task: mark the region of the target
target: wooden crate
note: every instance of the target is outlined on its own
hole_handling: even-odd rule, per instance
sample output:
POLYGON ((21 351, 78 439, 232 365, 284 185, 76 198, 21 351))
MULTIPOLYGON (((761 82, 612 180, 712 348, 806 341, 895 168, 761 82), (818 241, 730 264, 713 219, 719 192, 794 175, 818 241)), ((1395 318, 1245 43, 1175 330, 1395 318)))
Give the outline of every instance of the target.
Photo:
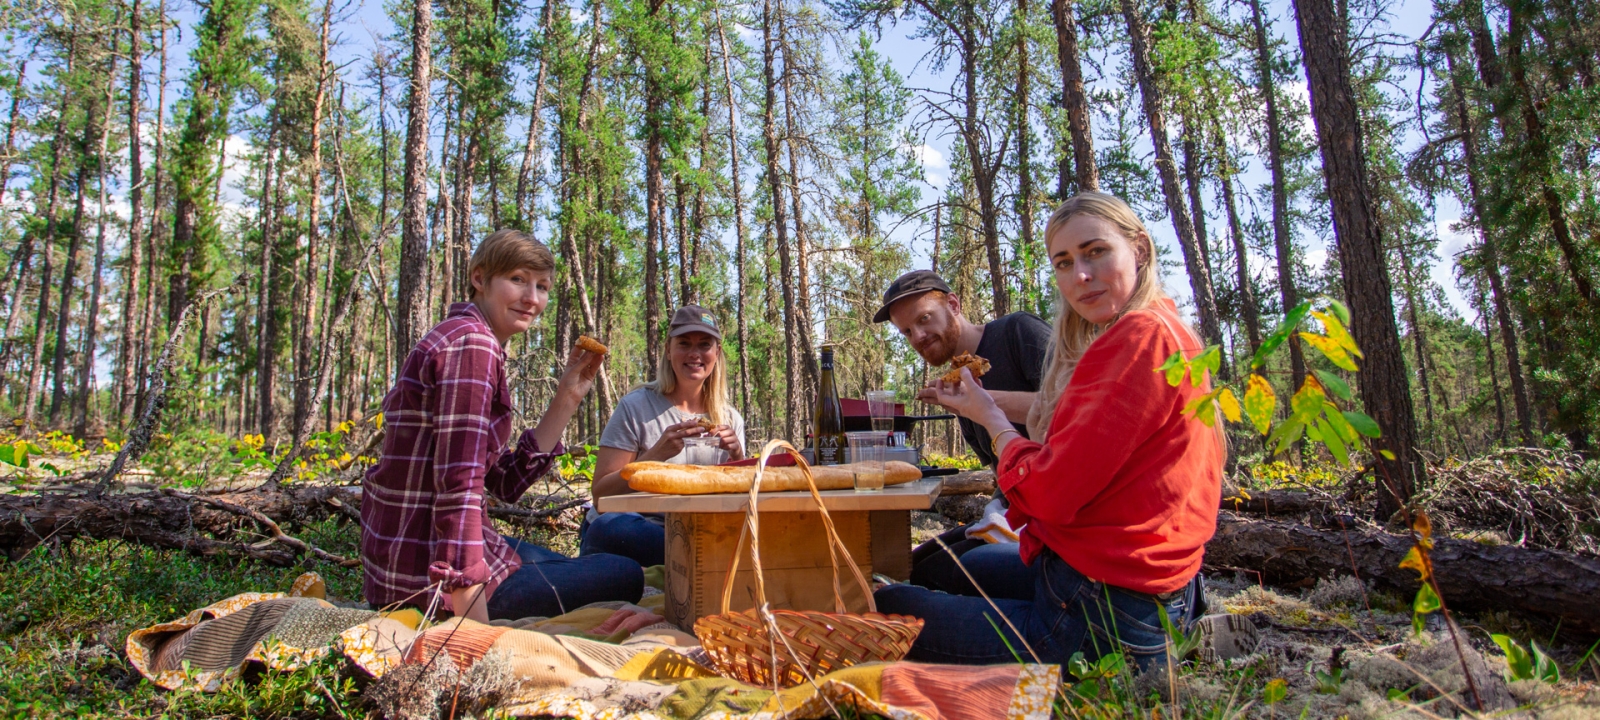
MULTIPOLYGON (((731 557, 745 519, 744 513, 669 513, 666 525, 667 598, 665 605, 666 619, 691 633, 695 619, 720 612, 722 594, 731 557)), ((763 512, 760 519, 762 559, 767 597, 771 608, 834 611, 833 584, 825 531, 818 512, 763 512)), ((835 528, 869 582, 875 567, 900 580, 909 574, 909 513, 903 510, 831 512, 835 528)), ((729 610, 751 609, 755 604, 754 573, 747 541, 741 557, 729 610)), ((867 601, 861 589, 841 557, 840 584, 848 611, 867 612, 867 601)))

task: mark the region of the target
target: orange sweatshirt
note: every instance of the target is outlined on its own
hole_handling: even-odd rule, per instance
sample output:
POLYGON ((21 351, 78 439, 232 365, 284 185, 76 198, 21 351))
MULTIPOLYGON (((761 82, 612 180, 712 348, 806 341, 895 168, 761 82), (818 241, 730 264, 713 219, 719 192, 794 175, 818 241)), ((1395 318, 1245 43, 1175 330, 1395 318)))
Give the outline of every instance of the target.
POLYGON ((1060 400, 1044 443, 1013 438, 998 461, 999 483, 1011 504, 1008 519, 1014 528, 1026 524, 1021 537, 1021 556, 1029 564, 1046 546, 1088 578, 1131 590, 1156 594, 1181 589, 1200 569, 1205 544, 1215 533, 1224 450, 1216 431, 1181 411, 1191 399, 1208 391, 1184 382, 1174 389, 1156 369, 1177 349, 1192 358, 1204 348, 1198 338, 1182 323, 1171 300, 1161 300, 1150 308, 1124 315, 1093 342, 1084 354, 1060 400))

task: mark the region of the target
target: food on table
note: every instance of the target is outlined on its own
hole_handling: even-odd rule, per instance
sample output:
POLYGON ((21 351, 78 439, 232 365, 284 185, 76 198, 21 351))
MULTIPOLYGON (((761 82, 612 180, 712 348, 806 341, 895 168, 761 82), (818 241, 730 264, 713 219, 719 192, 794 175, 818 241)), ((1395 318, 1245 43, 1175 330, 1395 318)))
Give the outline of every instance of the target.
POLYGON ((595 339, 586 335, 581 335, 578 339, 576 344, 579 349, 601 356, 608 354, 609 350, 607 346, 595 339))
POLYGON ((969 353, 961 353, 951 360, 951 369, 941 377, 945 383, 953 383, 961 380, 961 369, 967 368, 974 379, 981 377, 990 369, 990 362, 983 358, 969 353))
MULTIPOLYGON (((634 462, 626 465, 620 474, 634 491, 682 495, 749 492, 757 472, 754 466, 719 466, 685 465, 656 462, 634 462)), ((801 467, 767 467, 762 479, 761 492, 805 491, 808 486, 801 467)), ((811 471, 819 490, 844 490, 854 488, 854 473, 861 469, 856 463, 827 466, 812 466, 811 471)), ((921 470, 905 462, 891 461, 883 464, 884 485, 889 486, 920 479, 921 470)))

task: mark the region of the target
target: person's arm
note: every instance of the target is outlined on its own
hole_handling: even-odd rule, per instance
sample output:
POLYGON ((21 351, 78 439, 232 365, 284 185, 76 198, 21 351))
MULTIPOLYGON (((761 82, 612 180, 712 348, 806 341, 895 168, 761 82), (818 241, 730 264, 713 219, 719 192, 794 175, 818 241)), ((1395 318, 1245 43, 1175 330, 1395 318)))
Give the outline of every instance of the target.
POLYGON ((595 479, 591 487, 591 495, 594 500, 613 495, 627 493, 631 491, 626 482, 621 477, 620 472, 625 465, 635 460, 637 453, 617 448, 602 446, 598 448, 594 473, 595 479))
POLYGON ((1024 391, 1004 391, 990 390, 989 393, 1009 421, 1016 424, 1026 424, 1028 413, 1036 398, 1038 392, 1024 391))
POLYGON ((455 589, 450 592, 452 611, 456 616, 462 617, 486 624, 490 622, 487 612, 488 599, 490 594, 483 583, 468 587, 455 589))
POLYGON ((1050 435, 1042 444, 1010 434, 999 444, 998 483, 1015 510, 1030 518, 1041 518, 1055 524, 1069 524, 1079 510, 1107 486, 1136 450, 1158 430, 1182 400, 1182 390, 1169 386, 1155 368, 1178 347, 1154 314, 1134 313, 1121 319, 1089 348, 1080 361, 1053 418, 1050 435))
POLYGON ((619 473, 626 464, 636 461, 647 461, 664 462, 682 452, 684 438, 701 435, 704 431, 695 419, 669 426, 653 446, 641 453, 605 446, 600 447, 595 470, 595 480, 590 488, 593 499, 632 491, 619 473))
POLYGON ((434 424, 433 470, 435 498, 432 510, 433 538, 428 574, 431 582, 441 583, 441 589, 450 594, 489 582, 491 572, 485 559, 482 514, 487 455, 491 441, 488 422, 501 361, 494 337, 469 333, 437 352, 432 360, 436 387, 433 410, 434 424))
POLYGON ((502 454, 485 476, 486 490, 505 502, 514 502, 539 478, 547 474, 559 456, 566 452, 560 438, 581 400, 591 390, 604 356, 575 349, 570 355, 567 367, 558 381, 554 397, 537 427, 524 431, 513 451, 502 454))

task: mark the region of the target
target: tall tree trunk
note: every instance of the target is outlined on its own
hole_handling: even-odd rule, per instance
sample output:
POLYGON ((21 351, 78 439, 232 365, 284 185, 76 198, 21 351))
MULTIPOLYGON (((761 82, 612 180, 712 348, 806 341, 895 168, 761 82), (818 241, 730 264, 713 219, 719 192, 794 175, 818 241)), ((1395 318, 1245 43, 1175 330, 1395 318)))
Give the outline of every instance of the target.
POLYGON ((1069 183, 1069 177, 1076 179, 1076 191, 1099 190, 1099 175, 1095 158, 1087 97, 1080 60, 1074 4, 1077 0, 1052 0, 1051 10, 1057 36, 1058 58, 1062 79, 1062 102, 1067 113, 1069 133, 1072 145, 1071 157, 1073 173, 1069 174, 1067 166, 1067 156, 1063 154, 1059 176, 1057 195, 1063 200, 1074 191, 1069 183))
POLYGON ((1580 297, 1593 309, 1598 303, 1585 260, 1585 250, 1579 247, 1571 229, 1562 197, 1556 187, 1553 169, 1557 163, 1527 75, 1523 49, 1530 10, 1526 0, 1508 0, 1509 27, 1506 39, 1507 64, 1511 82, 1522 117, 1527 144, 1526 156, 1539 183, 1539 195, 1550 222, 1552 234, 1561 252, 1568 272, 1580 297))
POLYGON ((324 132, 323 126, 328 104, 328 87, 331 71, 328 59, 333 1, 327 0, 322 12, 316 82, 311 111, 309 153, 305 167, 307 186, 307 202, 306 245, 302 278, 301 309, 295 325, 300 335, 296 342, 300 351, 295 360, 296 375, 293 423, 297 437, 316 409, 310 405, 313 386, 320 378, 313 377, 312 368, 317 363, 316 350, 322 343, 322 334, 333 331, 318 322, 325 298, 319 276, 325 255, 332 256, 331 248, 324 248, 322 233, 322 187, 324 132))
POLYGON ((799 387, 795 371, 797 329, 791 256, 787 235, 787 221, 782 190, 783 180, 779 167, 780 149, 776 128, 777 82, 775 74, 774 0, 763 0, 762 11, 764 97, 763 106, 763 131, 766 178, 770 199, 774 240, 778 248, 785 349, 783 365, 785 382, 784 415, 785 419, 784 436, 794 438, 800 437, 800 428, 796 405, 796 394, 799 387))
MULTIPOLYGON (((644 333, 646 341, 646 372, 653 372, 663 348, 660 336, 661 303, 670 301, 670 294, 657 292, 662 274, 657 253, 665 242, 665 194, 662 164, 664 160, 662 114, 666 111, 662 85, 661 68, 645 67, 645 120, 646 220, 645 296, 644 333)), ((664 0, 648 0, 650 22, 662 22, 664 0)))
POLYGON ((76 173, 76 196, 72 231, 64 264, 59 298, 56 310, 56 327, 52 357, 52 389, 48 420, 52 428, 59 428, 60 416, 67 394, 68 331, 71 320, 71 311, 84 233, 84 218, 87 208, 90 167, 93 157, 91 148, 98 146, 99 123, 102 112, 96 101, 87 107, 85 135, 78 148, 79 164, 76 173))
MULTIPOLYGON (((53 277, 53 262, 52 253, 58 229, 57 211, 59 198, 62 156, 66 142, 67 116, 71 94, 64 84, 57 119, 57 127, 52 146, 51 174, 46 202, 45 225, 42 253, 42 269, 38 293, 38 308, 34 321, 34 344, 31 359, 29 382, 25 399, 24 418, 27 426, 31 426, 36 416, 36 408, 42 387, 43 358, 46 324, 50 314, 50 295, 53 277)), ((69 42, 66 74, 70 75, 74 66, 79 35, 74 25, 69 42)))
POLYGON ((1500 329, 1502 345, 1507 359, 1507 374, 1511 386, 1520 440, 1527 446, 1534 446, 1532 409, 1520 357, 1520 347, 1505 290, 1501 264, 1498 254, 1498 241, 1491 236, 1479 183, 1480 171, 1475 132, 1463 89, 1454 67, 1455 60, 1452 53, 1446 53, 1447 67, 1452 79, 1453 105, 1462 137, 1468 191, 1472 211, 1480 227, 1480 245, 1484 270, 1489 280, 1495 317, 1500 329))
POLYGON ((114 61, 107 61, 107 83, 102 116, 99 121, 98 144, 96 158, 98 205, 94 262, 82 342, 82 351, 78 373, 78 384, 74 408, 74 435, 79 438, 87 437, 89 426, 94 363, 97 351, 99 312, 102 294, 105 259, 105 240, 107 213, 106 167, 108 157, 109 129, 114 102, 114 61))
POLYGON ((128 145, 129 177, 129 218, 127 246, 125 250, 121 316, 121 333, 116 364, 115 388, 117 400, 116 424, 125 427, 131 418, 135 391, 135 373, 138 315, 144 258, 142 250, 144 176, 141 153, 142 48, 140 7, 139 0, 132 0, 129 18, 128 145))
MULTIPOLYGON (((1251 0, 1252 22, 1255 40, 1255 59, 1258 88, 1265 105, 1268 141, 1268 163, 1271 177, 1272 223, 1280 299, 1285 313, 1300 303, 1296 285, 1294 247, 1291 233, 1284 145, 1284 131, 1273 64, 1272 52, 1261 0, 1251 0)), ((1290 350, 1292 388, 1298 388, 1303 384, 1306 372, 1303 350, 1297 338, 1291 338, 1287 343, 1290 350)))
POLYGON ((1213 123, 1212 138, 1216 157, 1219 165, 1217 175, 1228 223, 1235 259, 1236 280, 1238 287, 1239 311, 1245 325, 1251 355, 1259 348, 1262 339, 1259 310, 1248 262, 1248 252, 1238 209, 1234 184, 1238 171, 1220 123, 1213 123))
POLYGON ((263 224, 262 239, 260 313, 257 353, 257 432, 269 443, 275 441, 278 421, 275 402, 278 346, 280 341, 281 324, 282 282, 280 276, 282 261, 279 245, 284 201, 284 177, 287 163, 286 150, 276 145, 276 128, 269 134, 268 149, 269 153, 263 190, 264 205, 267 215, 263 224))
POLYGON ((1162 99, 1150 61, 1148 43, 1149 31, 1135 0, 1121 0, 1121 6, 1130 37, 1134 71, 1140 87, 1143 107, 1156 155, 1156 162, 1168 211, 1171 216, 1185 261, 1202 334, 1208 344, 1222 345, 1222 337, 1213 287, 1191 217, 1185 202, 1167 132, 1162 99))
POLYGON ((395 344, 396 372, 427 326, 428 307, 427 278, 429 272, 427 204, 428 112, 430 106, 432 13, 432 0, 413 0, 412 27, 412 49, 403 196, 403 223, 397 284, 395 344))
POLYGON ((1429 376, 1429 364, 1427 360, 1427 350, 1426 334, 1422 325, 1418 298, 1415 290, 1417 282, 1405 243, 1396 244, 1400 257, 1405 281, 1404 294, 1406 300, 1408 320, 1410 325, 1419 383, 1422 390, 1426 422, 1429 430, 1437 432, 1433 406, 1433 391, 1429 376))
POLYGON ((168 21, 166 0, 158 0, 158 22, 160 29, 157 100, 155 108, 156 128, 154 135, 154 159, 152 167, 152 212, 149 226, 144 234, 147 263, 146 283, 142 292, 143 320, 140 324, 140 337, 138 343, 133 417, 143 417, 148 387, 146 370, 151 361, 152 340, 159 306, 156 296, 158 266, 155 252, 158 228, 166 227, 161 218, 165 172, 165 115, 168 68, 168 21))
POLYGON ((1006 155, 1006 143, 1002 142, 992 158, 987 156, 983 136, 986 131, 978 116, 981 99, 978 92, 979 56, 983 49, 977 36, 978 18, 974 0, 962 0, 961 43, 964 115, 961 132, 967 148, 974 188, 978 197, 981 232, 989 268, 993 306, 992 312, 997 317, 1009 313, 1009 288, 1001 254, 998 227, 998 210, 995 200, 997 176, 1006 155))
POLYGON ((1381 228, 1367 185, 1363 136, 1358 108, 1350 80, 1345 29, 1331 0, 1295 0, 1296 19, 1310 90, 1312 113, 1316 127, 1342 270, 1344 295, 1352 314, 1352 334, 1366 356, 1359 383, 1364 407, 1382 427, 1383 436, 1375 444, 1392 452, 1394 460, 1378 457, 1379 481, 1377 520, 1385 522, 1406 503, 1425 478, 1426 466, 1419 449, 1415 417, 1395 318, 1381 228))
POLYGON ((731 182, 736 236, 734 258, 738 288, 736 299, 736 335, 739 349, 738 390, 740 407, 749 408, 748 381, 748 359, 750 348, 747 339, 747 323, 745 312, 747 281, 745 251, 746 232, 745 228, 744 199, 741 186, 742 170, 739 158, 739 143, 735 91, 732 81, 730 52, 719 7, 713 5, 721 54, 723 82, 728 120, 728 136, 730 152, 729 174, 731 182))
MULTIPOLYGON (((10 164, 15 155, 15 141, 25 81, 28 61, 24 59, 19 63, 16 83, 13 87, 4 146, 0 148, 0 207, 4 206, 5 189, 10 179, 10 164)), ((33 238, 30 234, 25 232, 7 263, 5 277, 0 279, 0 298, 9 299, 9 307, 12 311, 21 306, 21 296, 26 283, 26 266, 31 259, 33 238)), ((0 353, 1 357, 10 353, 0 353)), ((8 332, 6 339, 11 339, 8 332)))
POLYGON ((811 286, 809 235, 804 214, 800 187, 799 154, 798 142, 801 131, 796 120, 796 95, 793 85, 795 69, 794 54, 787 31, 787 11, 780 11, 777 17, 780 44, 784 60, 781 78, 784 94, 784 140, 788 155, 789 171, 787 182, 790 194, 795 241, 795 266, 796 278, 795 325, 799 341, 797 351, 804 361, 799 365, 804 374, 800 397, 806 408, 813 407, 818 381, 818 371, 812 360, 814 356, 811 286))
MULTIPOLYGON (((1017 21, 1016 56, 1015 116, 1017 139, 1018 206, 1019 236, 1022 247, 1032 252, 1035 246, 1034 229, 1034 192, 1031 159, 1031 72, 1027 29, 1030 21, 1030 10, 1028 0, 1016 0, 1017 21)), ((1030 269, 1025 280, 1024 289, 1035 284, 1035 274, 1030 269)), ((1046 257, 1049 250, 1041 247, 1039 257, 1046 257)))
POLYGON ((523 225, 531 230, 533 223, 533 202, 538 193, 536 171, 542 176, 542 169, 536 169, 539 157, 541 117, 550 60, 550 53, 547 44, 551 28, 552 8, 558 0, 545 0, 541 13, 540 25, 539 68, 535 80, 527 133, 523 156, 518 174, 515 200, 518 217, 523 225))
POLYGON ((1508 437, 1506 431, 1507 419, 1499 375, 1495 361, 1494 336, 1491 317, 1490 301, 1480 288, 1478 307, 1479 314, 1482 321, 1485 341, 1485 358, 1487 370, 1491 380, 1496 411, 1497 429, 1497 437, 1501 443, 1505 443, 1508 437))

